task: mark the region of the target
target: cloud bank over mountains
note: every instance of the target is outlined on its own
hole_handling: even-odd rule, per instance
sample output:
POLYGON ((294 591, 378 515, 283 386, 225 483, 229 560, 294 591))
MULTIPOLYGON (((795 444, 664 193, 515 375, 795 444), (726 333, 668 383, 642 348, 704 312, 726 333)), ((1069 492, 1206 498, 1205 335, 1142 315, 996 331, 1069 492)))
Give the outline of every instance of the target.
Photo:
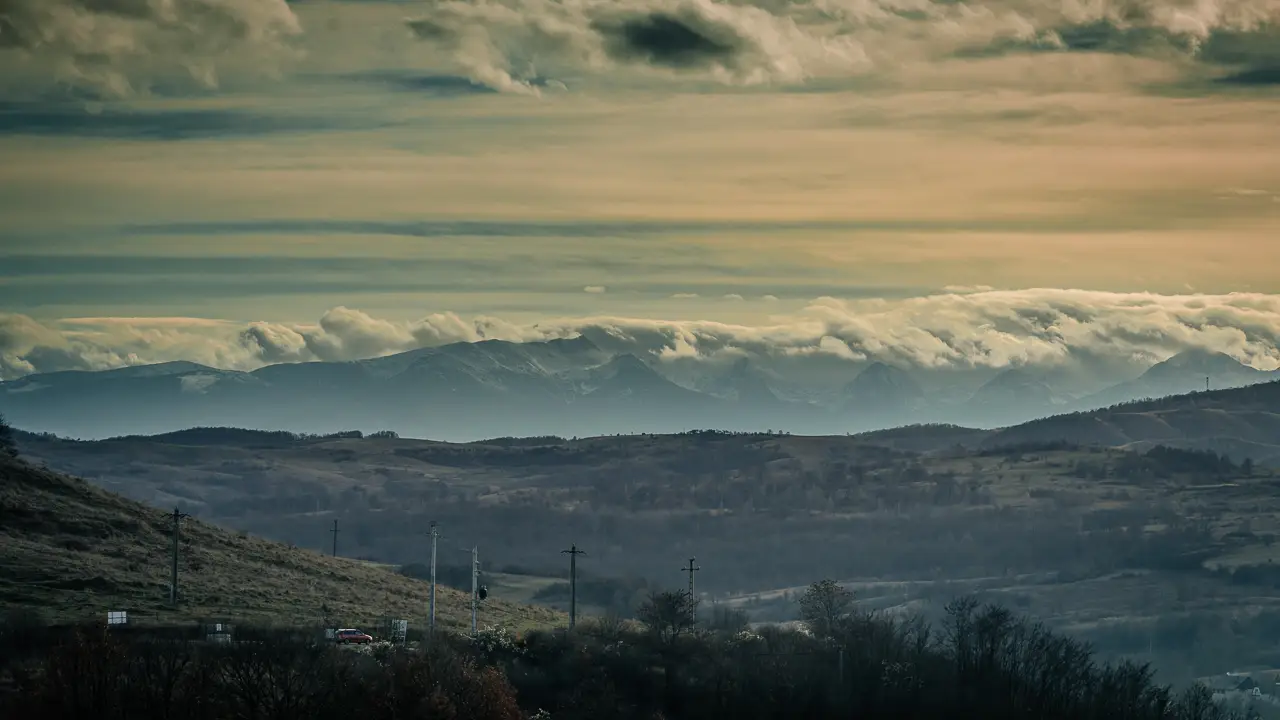
POLYGON ((937 0, 766 0, 715 2, 708 0, 518 0, 390 2, 293 2, 269 0, 0 0, 0 58, 27 82, 64 84, 104 98, 122 97, 185 80, 202 87, 216 87, 223 72, 270 74, 285 69, 302 72, 332 66, 334 58, 366 56, 397 36, 419 70, 459 74, 499 92, 528 93, 573 84, 583 77, 632 75, 658 81, 683 77, 732 85, 799 84, 821 79, 844 80, 922 63, 1023 54, 1088 52, 1171 61, 1193 75, 1209 74, 1237 84, 1269 85, 1280 82, 1280 4, 1273 0, 937 0), (400 36, 386 34, 397 25, 400 36))
POLYGON ((490 317, 465 318, 451 312, 433 313, 411 322, 385 320, 345 306, 328 310, 316 324, 219 321, 181 318, 84 318, 42 323, 22 315, 0 313, 0 378, 11 379, 38 372, 102 369, 183 359, 225 369, 248 370, 274 363, 357 360, 462 341, 497 339, 521 342, 583 335, 603 349, 617 354, 630 353, 656 362, 732 364, 745 357, 776 364, 797 358, 818 357, 845 363, 883 362, 900 367, 937 370, 996 369, 1016 367, 1062 368, 1081 363, 1144 367, 1191 348, 1222 352, 1261 370, 1280 369, 1280 295, 1250 294, 1178 296, 1062 290, 993 291, 977 290, 898 300, 846 300, 819 298, 795 315, 773 316, 760 325, 616 317, 564 318, 521 324, 490 317))

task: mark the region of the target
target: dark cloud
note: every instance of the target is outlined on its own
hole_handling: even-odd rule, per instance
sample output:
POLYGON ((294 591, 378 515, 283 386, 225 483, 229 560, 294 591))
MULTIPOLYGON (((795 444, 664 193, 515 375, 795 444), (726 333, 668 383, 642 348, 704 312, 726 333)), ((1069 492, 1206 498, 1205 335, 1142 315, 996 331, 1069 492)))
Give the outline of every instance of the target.
POLYGON ((1219 84, 1241 86, 1280 86, 1280 65, 1275 66, 1252 68, 1230 74, 1215 81, 1219 84))
MULTIPOLYGON (((214 138, 247 137, 288 133, 353 129, 352 122, 312 116, 287 116, 224 108, 153 110, 101 105, 90 102, 0 102, 0 135, 66 136, 144 140, 176 140, 214 138)), ((375 127, 371 122, 364 122, 363 128, 375 127)))
POLYGON ((1244 29, 1232 27, 1175 28, 1158 21, 1150 11, 1131 4, 1115 16, 1079 23, 1060 24, 1041 29, 1033 36, 999 37, 988 43, 960 49, 955 55, 965 58, 980 58, 1019 54, 1052 53, 1096 53, 1166 59, 1180 59, 1197 63, 1218 74, 1217 84, 1245 86, 1266 86, 1280 84, 1280 28, 1272 23, 1257 24, 1244 29))
POLYGON ((447 41, 452 40, 457 34, 454 29, 441 24, 427 18, 420 18, 406 21, 406 26, 420 39, 424 40, 447 41))
POLYGON ((595 28, 606 40, 605 49, 617 61, 644 62, 675 68, 691 68, 714 64, 729 65, 737 55, 750 48, 749 42, 729 27, 689 13, 679 16, 663 13, 653 13, 620 20, 596 22, 595 28))

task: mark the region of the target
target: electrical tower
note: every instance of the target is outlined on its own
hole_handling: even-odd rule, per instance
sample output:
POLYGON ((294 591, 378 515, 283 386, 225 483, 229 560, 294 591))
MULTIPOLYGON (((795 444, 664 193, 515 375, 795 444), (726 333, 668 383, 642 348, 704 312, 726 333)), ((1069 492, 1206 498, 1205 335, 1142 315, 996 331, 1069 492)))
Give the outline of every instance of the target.
POLYGON ((332 556, 336 558, 337 550, 337 540, 339 531, 338 526, 338 519, 333 519, 333 528, 329 531, 333 534, 332 549, 332 556))
POLYGON ((691 599, 694 601, 693 610, 693 617, 696 623, 697 596, 695 590, 695 573, 702 568, 696 566, 696 558, 690 558, 687 567, 681 570, 688 573, 688 583, 689 587, 688 591, 691 599))
POLYGON ((561 554, 570 554, 570 590, 571 594, 569 627, 572 631, 576 624, 576 559, 578 555, 585 555, 585 551, 578 549, 574 543, 569 550, 561 550, 561 554))
POLYGON ((181 512, 176 506, 172 514, 173 526, 171 570, 170 604, 176 608, 178 601, 178 566, 180 543, 180 522, 182 518, 191 517, 187 514, 181 512))

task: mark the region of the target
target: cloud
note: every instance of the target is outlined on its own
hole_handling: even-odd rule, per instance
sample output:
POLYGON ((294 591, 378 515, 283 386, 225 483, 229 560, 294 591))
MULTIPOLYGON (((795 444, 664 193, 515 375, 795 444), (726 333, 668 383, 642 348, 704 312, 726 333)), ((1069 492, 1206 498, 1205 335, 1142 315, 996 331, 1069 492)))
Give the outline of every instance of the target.
POLYGON ((435 0, 424 15, 406 20, 407 27, 421 40, 445 52, 457 70, 474 81, 504 92, 537 94, 536 82, 548 72, 582 73, 627 70, 671 73, 695 71, 723 82, 748 85, 770 82, 797 83, 825 68, 841 67, 850 70, 869 66, 861 44, 845 34, 832 34, 817 26, 802 25, 784 11, 780 15, 750 3, 723 3, 710 0, 588 0, 568 4, 551 0, 501 0, 483 3, 435 0))
POLYGON ((1002 7, 1023 21, 1022 29, 998 33, 987 40, 961 49, 958 54, 966 58, 1023 53, 1065 52, 1128 55, 1203 63, 1216 68, 1237 69, 1224 80, 1241 84, 1269 84, 1275 68, 1280 66, 1280 6, 1269 0, 1097 0, 1089 2, 1034 3, 1023 0, 1012 2, 988 2, 986 8, 1002 7))
POLYGON ((708 0, 586 0, 570 3, 541 0, 504 0, 482 3, 435 0, 424 14, 407 22, 416 37, 442 50, 461 73, 496 90, 535 93, 534 79, 556 72, 571 74, 629 71, 684 74, 734 84, 798 84, 817 79, 849 79, 908 65, 956 58, 975 59, 1013 54, 1060 52, 1126 55, 1248 69, 1237 76, 1239 83, 1267 83, 1277 63, 1280 11, 1272 0, 987 0, 969 3, 940 0, 828 0, 813 3, 778 0, 715 2, 708 0))
POLYGON ((729 25, 716 22, 707 18, 687 6, 679 16, 658 12, 629 17, 614 22, 598 21, 594 27, 604 37, 606 50, 611 57, 622 62, 643 62, 675 68, 687 68, 719 64, 728 65, 750 48, 747 39, 741 36, 729 25))
POLYGON ((11 92, 25 81, 43 90, 73 88, 80 93, 108 99, 187 87, 216 88, 229 77, 271 75, 297 66, 304 71, 373 78, 385 86, 436 95, 473 93, 470 83, 456 83, 455 74, 492 91, 537 95, 549 89, 581 84, 594 76, 664 82, 683 79, 749 86, 849 81, 930 62, 1035 53, 1104 53, 1153 57, 1223 70, 1228 82, 1244 85, 1269 85, 1280 62, 1276 29, 1280 11, 1272 0, 983 0, 971 3, 952 0, 574 0, 427 0, 411 3, 350 3, 255 0, 0 0, 0 78, 11 92))
POLYGON ((218 87, 220 69, 229 66, 267 71, 288 47, 287 40, 302 30, 286 0, 19 0, 0 0, 0 63, 32 73, 44 80, 69 85, 92 95, 116 99, 150 89, 153 85, 192 82, 207 88, 218 87))
POLYGON ((463 318, 453 313, 434 313, 413 321, 391 321, 345 307, 332 308, 316 324, 252 323, 174 319, 81 319, 42 323, 21 315, 0 315, 0 371, 6 378, 65 369, 98 369, 172 360, 188 360, 231 369, 250 369, 275 362, 354 360, 454 342, 496 339, 520 342, 583 335, 607 350, 663 359, 715 361, 746 356, 768 364, 802 356, 823 356, 851 361, 872 359, 921 368, 1061 367, 1096 359, 1122 364, 1147 364, 1193 347, 1224 352, 1261 369, 1280 369, 1280 294, 1168 295, 1043 289, 949 293, 898 300, 820 298, 790 317, 772 316, 768 324, 754 325, 617 317, 547 318, 535 324, 515 323, 492 317, 463 318))

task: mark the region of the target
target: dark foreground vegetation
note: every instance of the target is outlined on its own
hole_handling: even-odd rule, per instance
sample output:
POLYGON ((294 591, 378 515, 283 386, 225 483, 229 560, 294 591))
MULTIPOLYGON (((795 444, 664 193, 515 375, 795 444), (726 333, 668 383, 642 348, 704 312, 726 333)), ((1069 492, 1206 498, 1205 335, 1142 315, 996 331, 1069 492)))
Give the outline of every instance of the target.
POLYGON ((0 641, 0 717, 26 718, 323 720, 327 719, 562 720, 721 718, 822 718, 1106 720, 1222 720, 1238 717, 1215 705, 1203 686, 1179 693, 1155 685, 1148 668, 1132 665, 1098 665, 1085 645, 1022 621, 1003 609, 966 600, 952 603, 938 626, 853 612, 850 596, 832 583, 817 583, 806 594, 800 606, 810 632, 772 628, 750 632, 733 613, 703 612, 711 622, 695 626, 692 601, 682 593, 654 594, 638 613, 644 625, 609 619, 587 621, 573 631, 536 632, 518 639, 498 630, 483 631, 476 638, 442 635, 426 649, 380 647, 351 650, 284 634, 221 645, 107 632, 101 627, 58 630, 9 622, 0 641))

